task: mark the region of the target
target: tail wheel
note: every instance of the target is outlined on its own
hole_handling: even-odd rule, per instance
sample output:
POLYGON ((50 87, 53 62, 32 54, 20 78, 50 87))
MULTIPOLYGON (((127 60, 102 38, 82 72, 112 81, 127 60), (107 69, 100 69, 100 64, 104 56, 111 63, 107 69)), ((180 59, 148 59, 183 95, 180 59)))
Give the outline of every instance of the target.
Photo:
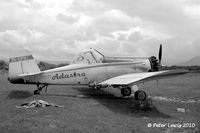
POLYGON ((131 88, 127 87, 126 87, 122 89, 121 90, 121 94, 124 96, 130 96, 132 92, 131 93, 131 88))
POLYGON ((135 92, 135 99, 138 100, 142 101, 146 100, 147 95, 146 94, 144 91, 139 90, 135 92))
POLYGON ((35 90, 34 93, 34 95, 39 95, 40 93, 40 91, 39 90, 35 90))
POLYGON ((41 92, 42 90, 45 86, 45 92, 47 92, 47 86, 49 85, 45 84, 37 84, 37 90, 34 91, 34 95, 39 95, 40 94, 40 90, 41 92))

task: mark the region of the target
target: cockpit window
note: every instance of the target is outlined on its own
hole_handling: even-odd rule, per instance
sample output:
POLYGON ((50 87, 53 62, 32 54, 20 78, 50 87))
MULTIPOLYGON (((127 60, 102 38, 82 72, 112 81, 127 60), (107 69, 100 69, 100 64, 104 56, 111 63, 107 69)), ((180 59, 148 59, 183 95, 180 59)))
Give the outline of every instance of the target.
POLYGON ((80 53, 79 55, 75 57, 75 59, 70 63, 73 64, 89 64, 102 63, 103 59, 103 55, 99 54, 98 52, 93 49, 88 50, 90 51, 80 53))

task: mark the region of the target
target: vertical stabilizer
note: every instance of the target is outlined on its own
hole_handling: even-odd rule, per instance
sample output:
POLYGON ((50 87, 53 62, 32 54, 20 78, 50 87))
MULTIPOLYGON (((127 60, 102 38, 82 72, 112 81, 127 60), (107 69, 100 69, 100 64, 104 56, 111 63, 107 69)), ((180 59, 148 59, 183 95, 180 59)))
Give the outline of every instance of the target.
MULTIPOLYGON (((25 74, 38 73, 40 72, 40 70, 36 62, 31 54, 28 50, 25 50, 21 52, 16 55, 18 56, 12 57, 9 59, 9 81, 14 81, 18 80, 19 82, 19 75, 25 74)), ((21 83, 21 80, 20 81, 21 83)))

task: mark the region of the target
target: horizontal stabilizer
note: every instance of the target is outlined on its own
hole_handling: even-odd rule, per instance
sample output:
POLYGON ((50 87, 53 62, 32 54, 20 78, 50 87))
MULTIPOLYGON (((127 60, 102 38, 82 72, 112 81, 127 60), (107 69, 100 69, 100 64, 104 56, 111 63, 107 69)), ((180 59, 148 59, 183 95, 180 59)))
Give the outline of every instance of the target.
POLYGON ((37 72, 39 73, 33 73, 25 74, 27 73, 23 74, 19 74, 18 77, 30 76, 42 74, 42 72, 37 72))

